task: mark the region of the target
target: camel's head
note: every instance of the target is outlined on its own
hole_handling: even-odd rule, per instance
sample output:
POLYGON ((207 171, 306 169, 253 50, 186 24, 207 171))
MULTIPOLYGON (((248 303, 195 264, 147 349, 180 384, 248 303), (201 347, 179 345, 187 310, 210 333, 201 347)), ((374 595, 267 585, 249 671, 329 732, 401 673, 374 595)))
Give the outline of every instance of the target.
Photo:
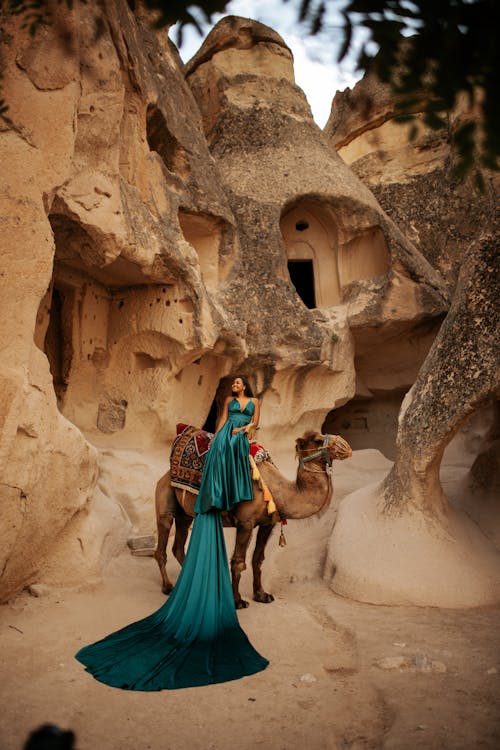
POLYGON ((304 436, 296 440, 296 452, 302 468, 307 468, 307 465, 317 464, 324 470, 331 466, 333 460, 343 460, 352 456, 352 447, 341 436, 335 435, 323 435, 320 433, 311 431, 304 434, 304 436))

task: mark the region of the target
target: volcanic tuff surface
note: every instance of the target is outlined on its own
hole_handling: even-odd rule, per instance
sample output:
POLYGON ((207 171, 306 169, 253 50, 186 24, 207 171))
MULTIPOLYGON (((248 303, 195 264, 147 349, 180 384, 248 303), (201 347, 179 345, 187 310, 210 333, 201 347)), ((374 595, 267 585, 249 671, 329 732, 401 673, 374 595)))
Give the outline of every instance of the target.
POLYGON ((10 121, 1 125, 3 274, 0 280, 2 360, 1 365, 3 536, 1 594, 4 599, 37 579, 66 584, 95 577, 129 533, 153 530, 152 496, 178 421, 201 425, 212 418, 232 372, 248 374, 263 406, 260 439, 274 452, 293 451, 294 439, 309 427, 343 433, 357 447, 378 447, 394 459, 397 414, 404 394, 413 384, 447 310, 459 260, 448 257, 445 246, 434 252, 423 228, 410 232, 412 200, 396 190, 397 207, 363 169, 352 170, 315 124, 303 92, 294 83, 292 52, 274 31, 254 21, 227 16, 214 29, 186 67, 164 32, 153 31, 148 15, 121 1, 58 7, 55 22, 32 37, 13 19, 5 20, 2 48, 10 121))

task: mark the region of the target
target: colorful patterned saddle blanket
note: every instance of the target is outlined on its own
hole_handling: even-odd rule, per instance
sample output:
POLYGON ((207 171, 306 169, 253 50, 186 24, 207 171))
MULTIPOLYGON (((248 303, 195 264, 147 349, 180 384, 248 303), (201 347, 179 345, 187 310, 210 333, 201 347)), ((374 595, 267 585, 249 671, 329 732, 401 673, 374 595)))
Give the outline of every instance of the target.
MULTIPOLYGON (((179 423, 177 427, 177 435, 172 445, 170 457, 171 485, 197 494, 199 489, 205 460, 213 434, 190 425, 179 423)), ((256 463, 271 459, 269 453, 260 445, 253 442, 250 446, 250 453, 256 463)))

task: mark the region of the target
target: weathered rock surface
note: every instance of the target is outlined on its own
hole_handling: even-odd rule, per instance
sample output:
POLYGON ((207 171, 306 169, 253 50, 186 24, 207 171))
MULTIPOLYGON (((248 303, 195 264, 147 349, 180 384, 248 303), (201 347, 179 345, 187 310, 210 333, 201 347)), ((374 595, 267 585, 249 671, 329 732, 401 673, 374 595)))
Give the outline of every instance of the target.
MULTIPOLYGON (((231 367, 224 340, 217 344, 226 314, 206 292, 235 253, 233 218, 219 184, 199 123, 199 114, 183 77, 177 52, 164 36, 151 31, 149 20, 133 15, 126 1, 58 7, 55 21, 32 37, 20 28, 15 18, 5 18, 2 51, 4 66, 3 91, 11 109, 0 134, 2 173, 2 215, 1 338, 3 528, 1 596, 9 596, 43 569, 51 580, 72 579, 98 571, 113 543, 127 534, 117 500, 96 490, 97 452, 83 437, 104 445, 115 437, 143 448, 175 432, 175 422, 184 417, 198 422, 205 417, 220 376, 231 367)), ((244 342, 233 334, 230 346, 232 352, 244 351, 244 342)))
MULTIPOLYGON (((471 508, 471 490, 481 475, 480 501, 469 517, 450 506, 439 477, 442 453, 472 415, 487 411, 498 396, 500 365, 497 340, 500 319, 498 275, 498 219, 495 203, 497 180, 488 175, 485 194, 475 192, 470 181, 459 183, 451 177, 453 158, 445 132, 434 133, 421 127, 416 144, 408 145, 406 131, 393 123, 394 105, 387 88, 368 77, 353 91, 335 97, 327 132, 358 173, 412 237, 431 263, 440 271, 452 295, 452 306, 409 393, 405 397, 399 417, 395 466, 381 485, 363 489, 345 500, 330 545, 330 567, 337 570, 331 584, 336 591, 368 601, 399 604, 407 602, 453 606, 468 606, 497 601, 500 595, 500 558, 497 545, 500 509, 491 505, 491 493, 483 488, 496 482, 493 442, 477 460, 475 468, 454 499, 459 508, 471 508), (354 559, 352 543, 355 537, 363 552, 354 559), (369 110, 360 105, 371 99, 369 110)), ((450 127, 465 114, 458 111, 452 115, 450 127)))
MULTIPOLYGON (((245 332, 249 362, 264 388, 263 411, 273 430, 266 433, 278 441, 291 423, 303 427, 314 418, 319 422, 333 406, 338 406, 352 397, 358 387, 368 393, 363 367, 357 367, 357 386, 347 363, 353 364, 352 335, 380 347, 384 341, 402 341, 425 320, 436 318, 447 307, 441 278, 404 237, 380 207, 371 194, 337 156, 313 121, 303 93, 294 83, 292 54, 281 38, 260 23, 229 16, 217 24, 186 68, 187 79, 201 111, 205 133, 239 230, 240 256, 227 279, 224 296, 241 320, 249 321, 245 332), (304 264, 295 288, 289 281, 299 263, 304 264), (299 303, 298 293, 310 309, 299 303), (309 266, 309 286, 304 272, 309 266)), ((396 355, 392 363, 393 387, 409 387, 424 356, 419 352, 404 360, 396 355)))
POLYGON ((219 400, 231 371, 242 368, 263 400, 262 439, 272 451, 290 447, 304 428, 319 428, 336 417, 329 412, 357 395, 379 407, 384 398, 393 404, 413 384, 448 306, 448 289, 439 270, 404 236, 360 179, 348 168, 313 121, 304 93, 294 84, 292 54, 278 34, 256 22, 232 17, 221 20, 185 69, 167 36, 153 31, 148 17, 123 0, 59 6, 54 23, 31 38, 13 18, 6 20, 3 38, 4 88, 11 118, 1 128, 3 273, 0 279, 2 360, 0 364, 2 431, 0 441, 4 507, 0 597, 8 597, 31 582, 55 584, 84 582, 97 576, 105 560, 131 536, 153 532, 153 488, 166 460, 166 449, 179 421, 204 424, 216 392, 219 400))
MULTIPOLYGON (((439 273, 451 295, 455 287, 461 264, 471 242, 477 239, 479 233, 498 233, 498 177, 491 173, 485 173, 485 190, 482 194, 475 185, 473 179, 459 180, 452 174, 456 159, 450 147, 449 133, 469 115, 464 107, 447 116, 448 128, 433 131, 423 123, 422 114, 416 111, 414 123, 402 125, 395 121, 395 98, 388 85, 381 83, 372 73, 364 77, 354 88, 337 93, 333 100, 331 114, 324 131, 346 163, 373 192, 386 212, 439 273), (414 126, 418 135, 409 141, 409 133, 414 126)), ((388 457, 395 458, 396 415, 406 389, 390 388, 391 374, 388 365, 393 359, 393 353, 388 347, 381 350, 376 346, 365 353, 357 352, 358 370, 364 366, 370 373, 368 381, 379 397, 360 392, 354 401, 332 415, 330 429, 339 429, 338 424, 349 425, 343 429, 355 448, 380 445, 388 457)), ((421 330, 421 337, 413 335, 401 344, 407 349, 400 356, 410 364, 412 347, 428 349, 439 328, 439 321, 421 330)))
POLYGON ((395 121, 395 98, 388 85, 380 82, 373 73, 364 77, 355 87, 336 94, 333 100, 331 114, 324 131, 342 158, 373 192, 386 212, 442 276, 451 292, 455 287, 462 259, 472 241, 481 233, 496 231, 499 181, 497 174, 485 172, 485 188, 482 194, 471 179, 458 179, 453 174, 456 158, 450 146, 449 133, 471 115, 464 103, 455 111, 446 115, 447 128, 434 130, 425 125, 417 105, 414 122, 402 124, 395 121), (409 141, 410 131, 416 127, 416 136, 409 141))

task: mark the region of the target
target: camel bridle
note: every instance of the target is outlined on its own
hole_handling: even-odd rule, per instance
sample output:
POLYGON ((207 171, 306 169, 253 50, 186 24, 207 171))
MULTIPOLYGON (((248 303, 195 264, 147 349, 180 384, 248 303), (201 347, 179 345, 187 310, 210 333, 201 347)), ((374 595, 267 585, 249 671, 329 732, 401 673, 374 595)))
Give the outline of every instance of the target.
POLYGON ((312 454, 306 457, 300 456, 299 463, 300 468, 311 473, 325 473, 329 474, 333 472, 333 460, 328 449, 330 441, 333 436, 326 434, 324 436, 323 446, 319 449, 306 449, 302 452, 306 453, 310 452, 312 454), (311 467, 307 467, 304 465, 318 458, 324 458, 327 464, 326 469, 314 469, 311 467))

